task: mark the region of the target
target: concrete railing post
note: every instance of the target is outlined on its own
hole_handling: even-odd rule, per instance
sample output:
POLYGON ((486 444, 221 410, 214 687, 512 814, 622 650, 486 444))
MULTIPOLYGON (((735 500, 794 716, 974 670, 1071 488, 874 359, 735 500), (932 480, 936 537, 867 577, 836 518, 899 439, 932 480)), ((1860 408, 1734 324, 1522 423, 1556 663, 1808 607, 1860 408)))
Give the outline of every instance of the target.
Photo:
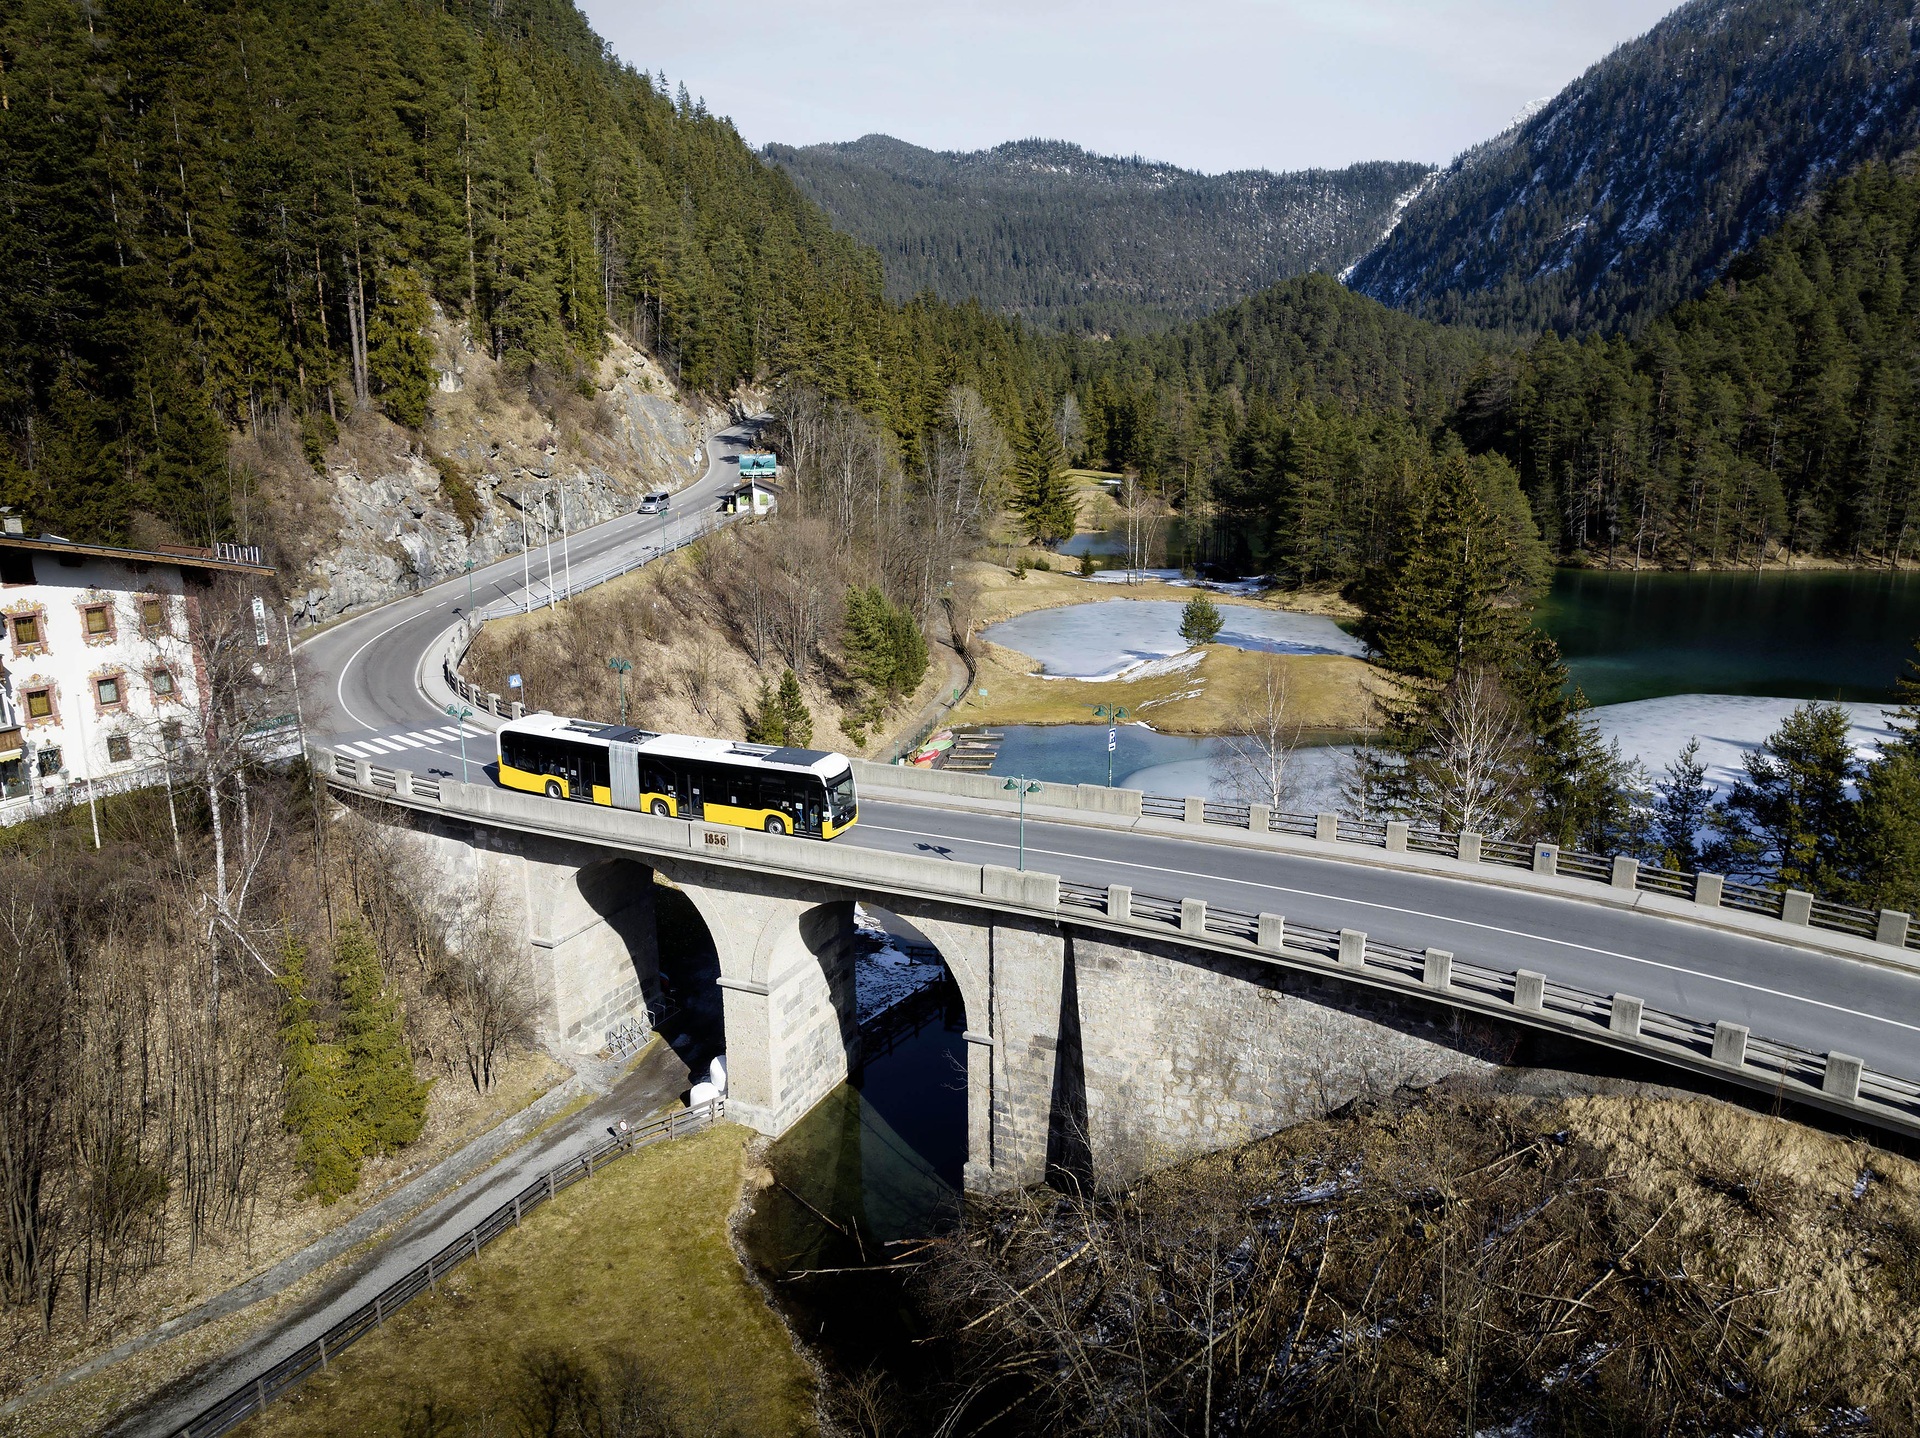
POLYGON ((1263 913, 1258 916, 1257 945, 1261 950, 1278 951, 1284 947, 1285 931, 1283 916, 1267 913, 1263 913))
POLYGON ((1428 947, 1424 952, 1423 974, 1422 979, 1424 985, 1429 989, 1444 990, 1450 986, 1453 953, 1428 947))
POLYGON ((1270 832, 1271 822, 1271 805, 1257 803, 1249 805, 1249 819, 1248 828, 1250 833, 1263 834, 1270 832))
POLYGON ((1813 896, 1808 892, 1796 890, 1788 890, 1782 897, 1782 907, 1781 918, 1784 923, 1800 926, 1810 925, 1813 896))
POLYGON ((1746 1050, 1750 1031, 1747 1026, 1720 1020, 1715 1026, 1713 1039, 1712 1058, 1714 1062, 1735 1068, 1742 1067, 1745 1063, 1746 1050))
POLYGON ((1905 947, 1911 917, 1905 912, 1883 909, 1879 914, 1875 937, 1877 942, 1898 947, 1905 947))
POLYGON ((1457 857, 1460 861, 1475 863, 1480 862, 1481 854, 1482 835, 1472 831, 1463 831, 1457 837, 1457 857))
POLYGON ((1183 934, 1194 935, 1203 935, 1206 930, 1206 914, 1207 906, 1204 900, 1192 898, 1186 898, 1181 900, 1180 917, 1180 929, 1183 934))
POLYGON ((525 717, 525 706, 523 702, 516 700, 511 705, 511 718, 516 721, 525 717))
POLYGON ((1338 961, 1342 967, 1359 968, 1364 966, 1365 949, 1367 936, 1365 932, 1344 928, 1339 931, 1338 961))
POLYGON ((1863 1062, 1859 1058, 1831 1051, 1826 1057, 1825 1069, 1822 1081, 1822 1093, 1849 1101, 1858 1101, 1863 1062))
POLYGON ((1611 1033, 1627 1037, 1640 1037, 1643 1012, 1643 1001, 1637 997, 1623 994, 1614 994, 1611 999, 1608 1028, 1611 1033))
POLYGON ((1538 843, 1533 848, 1532 868, 1534 873, 1551 877, 1556 874, 1559 848, 1556 844, 1538 843))
POLYGON ((1315 817, 1315 840, 1329 843, 1338 839, 1338 815, 1326 813, 1318 813, 1315 817))
POLYGON ((1132 892, 1130 886, 1109 886, 1107 894, 1107 914, 1110 919, 1117 922, 1131 922, 1132 918, 1131 906, 1132 892))
POLYGON ((1610 882, 1612 888, 1630 891, 1637 890, 1639 860, 1631 856, 1618 855, 1613 858, 1610 882))
POLYGON ((1407 848, 1409 825, 1406 821, 1387 821, 1384 848, 1390 852, 1405 852, 1407 848))
POLYGON ((368 789, 372 787, 370 761, 365 759, 355 759, 354 764, 354 782, 358 788, 368 789))
POLYGON ((1205 801, 1203 797, 1197 796, 1189 796, 1184 799, 1183 808, 1183 821, 1191 824, 1199 824, 1204 822, 1205 816, 1205 801))
POLYGON ((1700 872, 1695 875, 1694 901, 1703 906, 1718 907, 1721 901, 1723 882, 1722 876, 1706 872, 1700 872))
POLYGON ((1517 1009, 1528 1012, 1542 1012, 1544 1005, 1545 974, 1522 969, 1516 972, 1514 978, 1514 1004, 1517 1009))

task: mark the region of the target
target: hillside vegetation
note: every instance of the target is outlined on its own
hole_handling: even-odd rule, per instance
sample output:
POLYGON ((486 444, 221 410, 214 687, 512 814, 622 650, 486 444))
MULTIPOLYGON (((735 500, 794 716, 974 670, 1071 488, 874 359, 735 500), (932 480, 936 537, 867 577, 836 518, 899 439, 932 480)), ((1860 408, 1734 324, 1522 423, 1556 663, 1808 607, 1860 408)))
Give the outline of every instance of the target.
POLYGON ((1637 331, 1657 315, 1693 295, 1825 184, 1869 159, 1894 157, 1920 136, 1920 69, 1912 62, 1917 18, 1910 0, 1691 0, 1637 41, 1621 46, 1520 126, 1464 154, 1406 209, 1392 235, 1350 275, 1355 289, 1391 304, 1441 320, 1565 333, 1637 331))
MULTIPOLYGON (((0 499, 73 536, 211 539, 232 532, 227 435, 285 417, 317 460, 349 409, 376 404, 404 428, 420 427, 436 377, 423 329, 435 304, 462 317, 473 338, 533 392, 571 386, 611 325, 660 356, 677 383, 718 396, 756 375, 793 375, 885 415, 909 433, 942 403, 952 376, 1011 343, 1005 324, 981 315, 889 309, 874 256, 840 235, 780 172, 756 159, 726 122, 617 61, 564 0, 512 0, 446 9, 391 0, 241 0, 215 8, 181 3, 77 8, 63 0, 24 0, 0 16, 0 327, 0 499)), ((1020 372, 1003 353, 987 392, 994 399, 1020 372)))
POLYGON ((973 298, 989 309, 1020 315, 1038 326, 1075 332, 1154 331, 1247 297, 1275 281, 1316 270, 1338 271, 1373 244, 1389 224, 1394 204, 1430 173, 1424 164, 1382 162, 1281 174, 1246 170, 1212 177, 1141 159, 1098 155, 1064 142, 1032 139, 971 153, 935 152, 877 133, 843 144, 767 147, 765 152, 849 233, 878 251, 894 299, 930 292, 954 304, 973 298))

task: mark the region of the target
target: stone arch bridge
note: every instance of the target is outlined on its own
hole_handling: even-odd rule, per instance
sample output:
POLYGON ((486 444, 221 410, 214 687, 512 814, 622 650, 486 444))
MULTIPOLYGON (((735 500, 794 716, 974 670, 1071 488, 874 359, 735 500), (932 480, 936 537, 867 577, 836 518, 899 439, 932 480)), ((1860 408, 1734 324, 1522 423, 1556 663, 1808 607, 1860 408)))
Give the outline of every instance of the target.
MULTIPOLYGON (((371 802, 369 816, 401 825, 452 887, 492 881, 519 906, 546 1040, 556 1048, 592 1049, 615 1022, 642 1013, 659 964, 653 941, 654 875, 679 888, 713 937, 723 998, 732 1114, 768 1134, 782 1133, 846 1077, 859 1058, 852 975, 855 903, 866 902, 904 917, 939 949, 966 1006, 967 1187, 985 1191, 1033 1182, 1057 1170, 1102 1177, 1264 1133, 1367 1092, 1512 1061, 1545 1039, 1556 1060, 1611 1049, 1812 1105, 1886 1131, 1920 1137, 1920 1084, 1838 1048, 1856 1010, 1808 995, 1783 1013, 1829 1015, 1826 1030, 1766 1035, 1732 1017, 1683 1011, 1687 995, 1713 989, 1680 975, 1669 993, 1583 987, 1526 967, 1502 968, 1444 949, 1387 943, 1356 928, 1313 928, 1269 911, 1233 910, 1194 895, 1061 880, 1056 874, 959 861, 948 844, 919 842, 898 853, 601 809, 392 769, 319 748, 311 760, 337 792, 371 802)), ((1809 986, 1835 961, 1856 966, 1873 992, 1920 1021, 1920 967, 1820 941, 1809 986)), ((1057 806, 1048 822, 1084 822, 1095 836, 1116 822, 1114 791, 1093 791, 1080 818, 1057 806)), ((886 775, 863 765, 863 816, 893 817, 873 796, 886 775)), ((1196 875, 1229 857, 1194 840, 1196 875)))

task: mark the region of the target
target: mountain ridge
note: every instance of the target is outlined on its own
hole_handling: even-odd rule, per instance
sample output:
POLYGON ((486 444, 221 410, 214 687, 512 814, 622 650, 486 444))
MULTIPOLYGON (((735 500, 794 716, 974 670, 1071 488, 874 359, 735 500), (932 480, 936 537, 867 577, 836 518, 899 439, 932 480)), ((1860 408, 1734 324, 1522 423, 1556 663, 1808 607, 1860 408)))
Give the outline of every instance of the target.
POLYGON ((1485 327, 1635 333, 1651 318, 1696 295, 1828 183, 1870 161, 1891 159, 1920 139, 1920 68, 1911 64, 1920 18, 1910 0, 1690 0, 1637 40, 1618 47, 1535 113, 1456 158, 1345 277, 1361 293, 1430 318, 1485 327))
POLYGON ((1309 272, 1342 269, 1379 236, 1392 206, 1432 169, 1420 163, 1387 161, 1295 172, 1247 170, 1207 176, 1161 161, 1098 154, 1070 142, 1030 137, 971 152, 935 151, 877 132, 852 141, 802 147, 768 145, 761 150, 854 237, 880 251, 890 296, 898 300, 927 290, 952 303, 976 298, 986 307, 1020 315, 1043 328, 1098 332, 1119 329, 1157 331, 1239 301, 1281 280, 1309 272))

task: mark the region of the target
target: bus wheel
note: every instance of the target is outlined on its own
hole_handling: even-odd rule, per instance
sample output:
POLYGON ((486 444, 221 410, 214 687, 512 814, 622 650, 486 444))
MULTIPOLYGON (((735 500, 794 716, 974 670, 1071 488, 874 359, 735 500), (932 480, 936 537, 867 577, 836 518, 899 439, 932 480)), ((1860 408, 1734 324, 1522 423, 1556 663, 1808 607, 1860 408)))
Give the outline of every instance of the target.
POLYGON ((671 817, 671 811, 667 802, 663 799, 656 799, 651 802, 650 811, 654 816, 663 817, 671 817))
POLYGON ((785 835, 788 831, 788 827, 784 819, 777 815, 768 817, 764 826, 766 832, 775 835, 785 835))
POLYGON ((545 786, 545 795, 552 799, 559 799, 564 797, 564 791, 559 781, 549 780, 545 786))

